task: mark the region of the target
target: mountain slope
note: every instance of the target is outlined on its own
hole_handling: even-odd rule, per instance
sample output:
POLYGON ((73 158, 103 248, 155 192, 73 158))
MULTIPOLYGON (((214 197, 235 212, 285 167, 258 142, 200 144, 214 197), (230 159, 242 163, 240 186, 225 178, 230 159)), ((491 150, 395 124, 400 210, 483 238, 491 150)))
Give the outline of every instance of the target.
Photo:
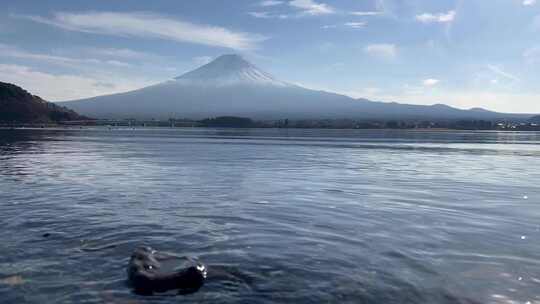
POLYGON ((520 119, 527 116, 511 114, 503 114, 486 111, 470 111, 457 109, 443 105, 425 106, 375 102, 363 99, 355 99, 334 93, 312 90, 278 80, 237 55, 223 55, 206 65, 166 82, 130 92, 67 102, 63 104, 86 115, 102 118, 117 118, 166 119, 171 117, 197 119, 218 116, 242 116, 257 119, 333 119, 340 118, 363 119, 489 119, 520 119))
POLYGON ((0 122, 9 123, 15 122, 20 123, 41 123, 88 119, 79 115, 75 112, 71 110, 53 103, 47 102, 37 96, 32 95, 23 89, 15 85, 7 83, 0 82, 0 122))

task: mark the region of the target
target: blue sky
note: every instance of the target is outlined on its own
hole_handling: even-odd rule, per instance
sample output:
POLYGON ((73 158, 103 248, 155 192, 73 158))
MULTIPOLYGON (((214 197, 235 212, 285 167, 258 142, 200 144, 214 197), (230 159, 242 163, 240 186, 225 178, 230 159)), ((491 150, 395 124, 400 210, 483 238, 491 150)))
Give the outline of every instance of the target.
POLYGON ((326 0, 277 0, 255 1, 233 0, 168 1, 162 0, 85 1, 55 0, 44 1, 2 0, 3 9, 0 13, 0 81, 13 82, 51 101, 67 100, 125 91, 164 81, 190 70, 222 54, 238 53, 280 79, 308 87, 376 100, 426 104, 443 103, 462 108, 480 107, 507 112, 540 112, 540 0, 326 0))

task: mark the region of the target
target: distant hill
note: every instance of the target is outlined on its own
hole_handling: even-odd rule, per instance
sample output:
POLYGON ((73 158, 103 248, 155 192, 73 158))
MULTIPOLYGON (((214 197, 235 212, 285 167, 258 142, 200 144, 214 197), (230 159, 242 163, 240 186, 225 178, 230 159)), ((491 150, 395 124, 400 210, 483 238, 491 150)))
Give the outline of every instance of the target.
POLYGON ((20 87, 12 84, 0 82, 0 122, 5 123, 46 123, 66 121, 77 120, 85 120, 89 118, 79 115, 74 111, 62 106, 45 101, 39 97, 31 94, 20 87))
POLYGON ((536 116, 532 117, 528 120, 532 123, 540 124, 540 115, 538 115, 536 116))
POLYGON ((483 108, 478 107, 474 107, 474 108, 469 109, 469 111, 482 112, 488 112, 490 111, 483 108))
POLYGON ((221 56, 206 65, 168 81, 134 91, 62 103, 82 114, 98 118, 111 118, 166 119, 170 118, 203 119, 208 117, 229 116, 248 117, 255 120, 306 119, 413 120, 491 120, 524 121, 533 115, 499 113, 481 109, 463 110, 440 104, 431 106, 376 102, 365 99, 354 99, 343 95, 322 91, 313 90, 279 80, 258 68, 240 56, 232 54, 221 56))

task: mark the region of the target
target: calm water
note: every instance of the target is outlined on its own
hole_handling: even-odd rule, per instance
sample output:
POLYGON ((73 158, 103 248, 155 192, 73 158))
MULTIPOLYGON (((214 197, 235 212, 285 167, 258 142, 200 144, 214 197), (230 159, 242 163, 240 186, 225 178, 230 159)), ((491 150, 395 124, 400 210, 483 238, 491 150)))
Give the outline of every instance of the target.
POLYGON ((540 133, 359 131, 347 130, 93 130, 0 130, 0 303, 435 303, 540 303, 540 133), (165 295, 146 297, 133 294, 125 283, 125 267, 132 250, 142 243, 160 249, 199 257, 210 268, 207 284, 198 292, 187 296, 165 295))

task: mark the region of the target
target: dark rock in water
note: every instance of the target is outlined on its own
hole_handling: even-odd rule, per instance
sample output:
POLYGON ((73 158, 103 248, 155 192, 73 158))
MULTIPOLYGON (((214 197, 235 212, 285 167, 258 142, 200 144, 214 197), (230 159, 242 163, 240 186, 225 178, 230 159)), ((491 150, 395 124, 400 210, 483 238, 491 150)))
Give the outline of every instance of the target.
POLYGON ((45 238, 49 237, 51 234, 49 233, 44 233, 42 236, 45 238))
POLYGON ((140 247, 135 250, 132 255, 129 262, 127 271, 129 283, 137 294, 152 294, 155 292, 164 292, 172 290, 177 290, 181 293, 188 293, 197 291, 203 285, 206 278, 207 272, 206 266, 190 258, 184 257, 180 257, 170 254, 159 252, 149 247, 140 247), (178 267, 170 267, 166 261, 174 261, 183 260, 182 266, 179 270, 178 267))

